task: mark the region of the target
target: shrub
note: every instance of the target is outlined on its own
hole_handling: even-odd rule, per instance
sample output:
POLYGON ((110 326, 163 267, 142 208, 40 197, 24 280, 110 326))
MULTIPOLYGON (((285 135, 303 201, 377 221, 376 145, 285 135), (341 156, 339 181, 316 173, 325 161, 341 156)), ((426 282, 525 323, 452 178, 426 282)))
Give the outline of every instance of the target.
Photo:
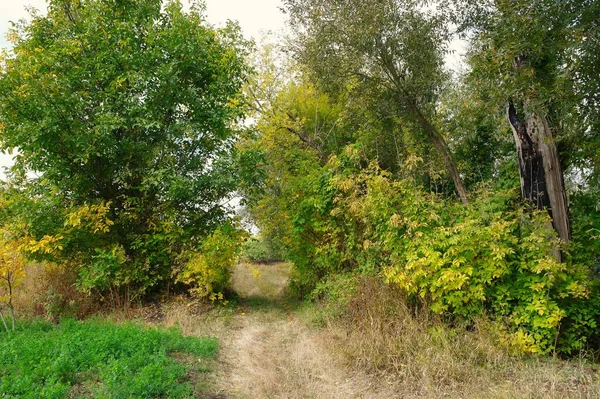
MULTIPOLYGON (((397 286, 388 284, 382 278, 357 276, 355 280, 356 289, 343 308, 342 317, 326 317, 328 333, 331 337, 330 348, 341 352, 348 365, 359 371, 383 377, 381 384, 392 386, 393 397, 462 398, 567 398, 598 397, 600 386, 596 377, 597 371, 594 365, 581 358, 566 362, 538 356, 515 355, 496 345, 503 330, 497 330, 497 322, 491 321, 484 316, 473 319, 467 329, 462 326, 450 326, 443 321, 443 317, 426 309, 422 304, 407 296, 406 292, 397 286)), ((332 307, 327 302, 335 299, 330 298, 325 301, 328 309, 332 307)), ((331 316, 326 309, 325 315, 331 316)))
POLYGON ((242 247, 242 256, 249 261, 257 263, 266 263, 283 261, 283 257, 277 250, 273 248, 271 241, 260 235, 252 237, 245 241, 242 247))
POLYGON ((190 286, 190 292, 200 297, 207 297, 212 300, 219 299, 223 299, 223 291, 228 285, 231 275, 231 267, 237 262, 237 258, 241 248, 241 244, 247 233, 231 225, 225 225, 217 229, 204 240, 197 252, 192 252, 186 255, 188 259, 183 269, 178 276, 178 280, 190 286))
POLYGON ((294 217, 292 221, 290 253, 296 267, 296 274, 292 282, 299 291, 311 290, 332 276, 345 273, 383 276, 387 282, 404 290, 411 300, 420 302, 452 324, 470 325, 485 313, 504 330, 499 339, 501 343, 517 351, 544 353, 555 350, 565 354, 572 354, 586 347, 594 337, 599 316, 598 293, 586 256, 573 257, 570 252, 576 245, 570 246, 558 240, 546 212, 532 211, 521 206, 516 190, 494 191, 484 186, 474 192, 470 204, 465 206, 422 190, 410 179, 397 180, 374 164, 362 168, 353 148, 349 148, 343 156, 333 157, 305 192, 305 197, 294 204, 294 217), (556 262, 556 250, 563 250, 564 263, 556 262))
POLYGON ((363 234, 357 240, 366 251, 355 255, 362 265, 373 258, 382 261, 382 271, 387 281, 402 288, 412 297, 423 301, 436 313, 452 316, 453 321, 469 323, 484 313, 507 323, 506 344, 522 351, 544 353, 554 349, 568 354, 585 346, 588 333, 595 328, 597 313, 590 297, 596 295, 590 288, 588 266, 571 262, 557 263, 553 252, 562 247, 550 225, 548 213, 528 211, 519 206, 512 191, 491 193, 483 188, 467 207, 418 191, 407 181, 393 181, 388 174, 373 166, 360 173, 337 177, 333 184, 339 191, 334 212, 362 224, 363 234), (573 313, 575 303, 580 310, 573 313), (587 308, 582 317, 580 311, 587 308))

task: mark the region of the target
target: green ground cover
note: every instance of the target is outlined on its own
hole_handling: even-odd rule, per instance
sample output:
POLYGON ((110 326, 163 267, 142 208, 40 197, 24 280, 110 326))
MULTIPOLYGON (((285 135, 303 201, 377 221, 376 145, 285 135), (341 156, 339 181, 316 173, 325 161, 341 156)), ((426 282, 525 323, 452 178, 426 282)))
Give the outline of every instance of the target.
POLYGON ((56 325, 41 321, 27 322, 10 334, 0 334, 0 398, 120 398, 187 398, 197 394, 198 387, 193 385, 191 375, 200 371, 205 371, 205 360, 215 356, 218 348, 217 340, 209 338, 184 337, 178 329, 155 329, 132 323, 117 324, 106 320, 93 319, 81 322, 68 320, 56 325))

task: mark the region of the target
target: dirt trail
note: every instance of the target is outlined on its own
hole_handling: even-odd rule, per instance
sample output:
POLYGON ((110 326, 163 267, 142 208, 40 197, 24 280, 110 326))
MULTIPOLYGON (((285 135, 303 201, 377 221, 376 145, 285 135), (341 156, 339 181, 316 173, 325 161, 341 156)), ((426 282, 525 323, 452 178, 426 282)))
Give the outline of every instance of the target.
POLYGON ((201 399, 306 399, 366 398, 370 399, 465 398, 599 398, 597 369, 584 362, 565 362, 548 359, 522 359, 504 356, 495 348, 488 348, 489 343, 474 336, 463 337, 474 342, 446 338, 441 342, 407 324, 409 339, 422 339, 425 346, 415 345, 422 350, 416 355, 406 354, 415 364, 406 374, 400 373, 375 376, 346 367, 338 339, 344 339, 345 330, 316 328, 309 320, 314 319, 314 309, 285 300, 284 290, 289 273, 289 266, 281 264, 246 267, 240 264, 234 271, 233 287, 242 297, 235 306, 207 308, 206 303, 190 301, 186 298, 146 309, 143 316, 146 321, 167 326, 179 326, 185 335, 212 336, 219 338, 220 351, 215 362, 199 363, 196 373, 190 376, 201 399))
POLYGON ((339 357, 331 351, 325 334, 312 328, 292 310, 286 310, 281 296, 289 270, 285 265, 254 266, 254 274, 260 274, 258 278, 252 277, 252 270, 242 266, 236 269, 233 280, 234 287, 242 297, 246 296, 227 329, 223 329, 220 339, 221 346, 214 382, 219 391, 219 398, 324 398, 394 398, 393 393, 370 380, 366 375, 360 375, 345 369, 339 357))

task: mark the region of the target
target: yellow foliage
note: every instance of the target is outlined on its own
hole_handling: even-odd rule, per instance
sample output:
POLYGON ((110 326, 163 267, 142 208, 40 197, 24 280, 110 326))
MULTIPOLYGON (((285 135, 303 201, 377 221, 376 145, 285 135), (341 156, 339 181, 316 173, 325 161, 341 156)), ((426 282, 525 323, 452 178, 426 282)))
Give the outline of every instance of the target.
POLYGON ((24 252, 46 254, 51 254, 62 250, 63 248, 61 241, 65 238, 61 235, 54 236, 46 235, 39 240, 36 240, 31 237, 27 237, 21 240, 21 244, 19 246, 19 250, 24 252))
POLYGON ((95 233, 99 231, 104 233, 109 232, 110 227, 115 223, 109 219, 107 215, 110 209, 111 201, 103 202, 97 205, 91 205, 85 204, 69 214, 64 225, 76 228, 83 227, 91 229, 95 233))
POLYGON ((6 231, 0 230, 2 236, 0 240, 0 303, 11 304, 14 293, 14 289, 20 285, 25 276, 25 262, 19 251, 19 242, 10 239, 6 231))
POLYGON ((253 278, 256 279, 260 278, 261 274, 261 273, 259 269, 254 268, 251 270, 253 278))
POLYGON ((18 42, 20 38, 20 36, 17 30, 15 29, 11 29, 6 33, 5 37, 12 45, 16 45, 18 42))
POLYGON ((206 297, 214 301, 223 299, 222 291, 228 283, 231 273, 230 269, 237 260, 237 256, 242 241, 245 237, 245 233, 230 227, 225 229, 221 228, 217 229, 213 234, 206 238, 198 252, 192 253, 184 268, 178 275, 177 280, 190 286, 190 292, 201 297, 206 297))
POLYGON ((200 281, 203 284, 199 284, 190 290, 191 291, 201 296, 206 296, 213 293, 213 283, 219 278, 219 274, 217 268, 211 268, 208 263, 205 255, 201 254, 197 254, 187 263, 183 272, 179 276, 179 281, 191 285, 200 281))

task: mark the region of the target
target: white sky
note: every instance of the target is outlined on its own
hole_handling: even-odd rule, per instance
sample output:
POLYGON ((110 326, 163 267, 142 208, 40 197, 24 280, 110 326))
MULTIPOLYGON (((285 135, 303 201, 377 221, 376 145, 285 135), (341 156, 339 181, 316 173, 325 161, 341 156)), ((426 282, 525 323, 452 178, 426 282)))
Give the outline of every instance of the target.
MULTIPOLYGON (((278 32, 284 29, 285 23, 285 16, 279 9, 282 0, 204 0, 207 7, 206 16, 209 22, 217 27, 223 25, 228 19, 238 21, 246 37, 258 40, 263 34, 269 31, 278 32)), ((10 46, 5 37, 10 27, 10 21, 17 21, 23 18, 27 18, 29 14, 25 8, 30 6, 44 12, 47 8, 47 0, 0 0, 0 49, 6 49, 10 46)), ((4 166, 10 166, 12 157, 0 153, 0 179, 3 175, 4 166)))
MULTIPOLYGON (((258 39, 262 31, 277 31, 283 29, 285 18, 279 9, 282 0, 205 0, 207 7, 207 18, 210 23, 219 26, 229 19, 238 21, 246 36, 258 39)), ((0 48, 6 48, 8 44, 5 39, 5 34, 10 26, 9 21, 15 21, 29 16, 24 7, 31 6, 42 11, 46 10, 46 0, 0 0, 0 32, 2 36, 0 40, 0 48)), ((187 0, 182 1, 187 4, 187 0)))

